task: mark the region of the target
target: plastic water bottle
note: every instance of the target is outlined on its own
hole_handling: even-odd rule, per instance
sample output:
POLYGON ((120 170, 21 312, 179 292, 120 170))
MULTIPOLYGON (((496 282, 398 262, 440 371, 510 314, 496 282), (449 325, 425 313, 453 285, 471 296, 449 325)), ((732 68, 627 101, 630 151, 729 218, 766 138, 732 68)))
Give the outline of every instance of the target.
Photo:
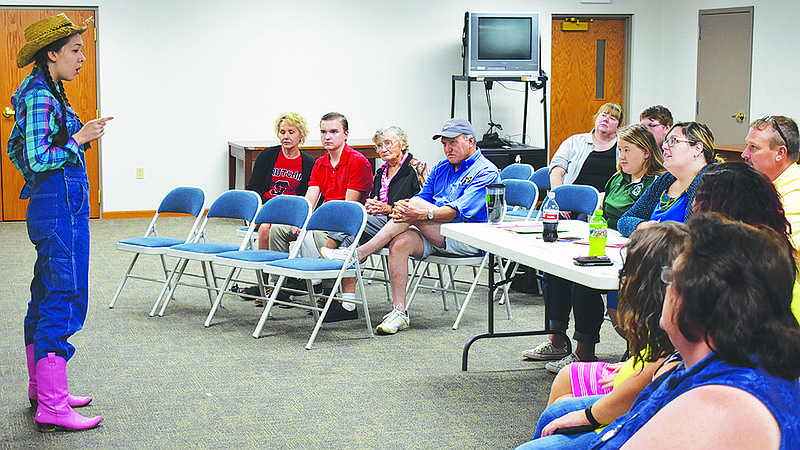
POLYGON ((555 192, 549 192, 545 201, 542 206, 543 238, 544 242, 555 242, 558 237, 558 233, 559 207, 555 199, 555 192))
POLYGON ((607 238, 608 230, 607 222, 602 215, 602 210, 596 210, 589 223, 589 256, 605 256, 605 247, 607 238))

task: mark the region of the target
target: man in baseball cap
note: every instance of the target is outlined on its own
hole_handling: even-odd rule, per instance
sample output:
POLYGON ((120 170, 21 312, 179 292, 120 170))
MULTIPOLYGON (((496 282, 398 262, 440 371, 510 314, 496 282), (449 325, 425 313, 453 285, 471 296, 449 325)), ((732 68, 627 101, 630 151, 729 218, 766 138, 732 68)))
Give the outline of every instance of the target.
POLYGON ((359 257, 362 261, 388 244, 390 254, 388 262, 394 308, 377 328, 378 333, 391 334, 409 327, 410 321, 405 308, 409 257, 424 258, 433 253, 454 256, 474 256, 480 254, 480 250, 441 235, 440 228, 442 223, 455 222, 487 222, 485 186, 492 183, 498 183, 500 179, 498 168, 482 154, 476 145, 475 133, 470 123, 465 119, 453 118, 446 122, 439 133, 433 136, 434 140, 441 139, 446 159, 439 162, 431 171, 421 191, 410 199, 396 202, 390 215, 391 219, 372 239, 357 249, 359 257))

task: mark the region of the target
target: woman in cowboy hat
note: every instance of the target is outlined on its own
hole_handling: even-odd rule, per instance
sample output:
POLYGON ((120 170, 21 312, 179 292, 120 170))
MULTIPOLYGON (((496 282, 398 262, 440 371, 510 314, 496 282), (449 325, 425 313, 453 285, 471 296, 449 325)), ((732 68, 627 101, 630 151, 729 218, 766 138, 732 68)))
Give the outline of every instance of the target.
POLYGON ((32 406, 37 405, 35 418, 40 431, 52 431, 58 428, 76 430, 94 427, 103 419, 99 416, 87 418, 72 410, 72 406, 85 406, 92 398, 71 396, 67 390, 66 363, 76 350, 67 340, 83 326, 88 305, 89 215, 88 182, 85 166, 84 152, 90 143, 104 135, 104 126, 112 117, 94 119, 83 126, 66 97, 62 82, 75 79, 85 58, 82 52, 82 34, 88 26, 76 26, 63 13, 31 24, 24 32, 26 43, 18 54, 17 63, 21 69, 34 61, 32 73, 25 78, 11 99, 16 115, 16 123, 8 142, 8 156, 26 180, 19 198, 30 198, 27 211, 27 224, 29 236, 37 251, 30 301, 24 323, 24 335, 30 380, 29 395, 32 406))

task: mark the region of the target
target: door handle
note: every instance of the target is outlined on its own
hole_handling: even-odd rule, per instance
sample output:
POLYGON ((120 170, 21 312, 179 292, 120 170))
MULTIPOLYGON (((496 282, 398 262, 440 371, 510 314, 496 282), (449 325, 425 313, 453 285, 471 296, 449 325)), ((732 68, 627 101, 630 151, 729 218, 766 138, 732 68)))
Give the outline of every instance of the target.
POLYGON ((745 117, 744 113, 740 113, 738 114, 730 116, 738 121, 743 121, 745 117))
POLYGON ((15 113, 15 112, 12 108, 7 106, 4 109, 2 112, 3 117, 7 117, 6 118, 13 116, 15 113))

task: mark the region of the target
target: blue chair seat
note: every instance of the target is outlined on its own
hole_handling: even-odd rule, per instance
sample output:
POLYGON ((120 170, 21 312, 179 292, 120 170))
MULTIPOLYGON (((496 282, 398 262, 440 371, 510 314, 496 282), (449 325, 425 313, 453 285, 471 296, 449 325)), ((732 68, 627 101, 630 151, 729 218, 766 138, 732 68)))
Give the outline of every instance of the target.
POLYGON ((170 248, 171 251, 177 251, 201 254, 218 254, 224 252, 235 251, 240 247, 234 244, 230 244, 214 242, 200 242, 196 243, 181 244, 170 248))
MULTIPOLYGON (((343 265, 343 261, 332 260, 321 258, 306 258, 303 257, 299 258, 289 259, 271 262, 267 263, 267 265, 288 269, 304 271, 321 271, 340 270, 343 265)), ((351 270, 355 269, 355 265, 348 268, 351 270)))
POLYGON ((129 245, 152 248, 161 247, 170 247, 181 244, 185 244, 186 240, 177 238, 167 237, 144 237, 140 238, 132 238, 119 241, 118 244, 122 244, 129 245))
POLYGON ((239 261, 252 262, 266 262, 287 259, 290 253, 286 253, 272 250, 258 249, 260 250, 252 250, 234 251, 217 254, 217 258, 239 261))

